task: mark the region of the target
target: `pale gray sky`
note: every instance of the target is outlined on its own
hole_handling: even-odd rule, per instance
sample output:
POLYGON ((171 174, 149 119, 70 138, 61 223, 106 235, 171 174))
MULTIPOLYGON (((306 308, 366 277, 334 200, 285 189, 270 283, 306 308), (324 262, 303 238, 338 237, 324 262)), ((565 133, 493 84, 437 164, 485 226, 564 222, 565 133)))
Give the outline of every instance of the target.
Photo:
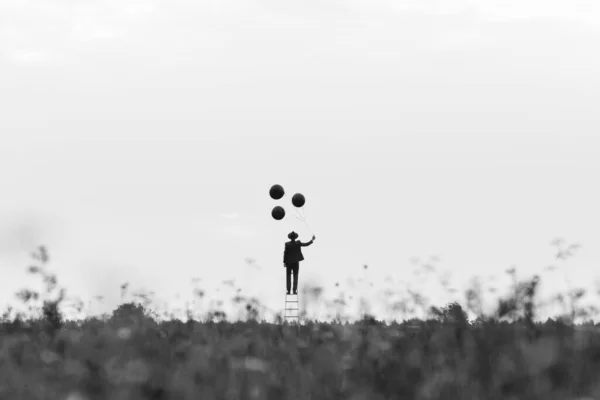
MULTIPOLYGON (((48 245, 61 282, 81 298, 104 295, 110 308, 118 301, 120 284, 127 281, 175 304, 174 293, 191 294, 190 278, 200 276, 212 282, 233 278, 275 311, 281 308, 284 283, 281 255, 287 231, 296 229, 306 241, 311 234, 292 217, 279 223, 271 220, 268 188, 275 183, 307 196, 306 215, 318 238, 301 267, 301 285, 313 281, 333 290, 335 282, 362 275, 365 262, 376 283, 391 275, 396 281, 411 280, 411 258, 439 257, 438 268, 452 273, 458 283, 474 275, 500 275, 513 264, 526 275, 540 271, 552 262, 551 239, 560 236, 584 246, 569 265, 570 278, 583 284, 593 282, 600 259, 600 192, 595 188, 600 165, 600 117, 596 110, 600 94, 600 5, 594 1, 393 1, 373 0, 327 1, 132 1, 0 0, 0 222, 0 259, 5 276, 0 285, 3 304, 31 280, 24 275, 28 253, 39 243, 48 245), (260 269, 246 265, 246 257, 255 258, 260 269)), ((426 292, 435 296, 440 291, 429 285, 426 292)), ((555 288, 562 288, 559 277, 554 277, 555 288)))

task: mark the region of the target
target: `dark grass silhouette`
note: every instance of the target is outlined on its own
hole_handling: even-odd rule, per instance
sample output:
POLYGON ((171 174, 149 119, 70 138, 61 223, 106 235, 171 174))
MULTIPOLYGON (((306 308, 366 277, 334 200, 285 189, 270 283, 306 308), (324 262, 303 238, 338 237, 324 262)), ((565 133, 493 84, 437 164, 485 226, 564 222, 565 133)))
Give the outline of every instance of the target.
MULTIPOLYGON (((535 321, 537 280, 516 283, 512 295, 502 300, 493 315, 479 315, 471 322, 466 311, 476 309, 478 300, 475 288, 467 294, 466 310, 457 301, 438 308, 429 306, 427 319, 413 319, 386 324, 369 315, 354 323, 307 321, 301 326, 287 324, 279 319, 270 323, 260 319, 260 304, 239 294, 231 300, 244 307, 245 321, 229 322, 222 310, 206 310, 204 317, 183 321, 173 318, 161 321, 144 300, 123 302, 111 315, 79 321, 65 321, 59 310, 66 297, 46 268, 47 256, 39 259, 43 265, 31 271, 44 277, 47 293, 20 292, 19 296, 24 302, 43 301, 39 316, 26 318, 7 310, 0 325, 0 399, 7 399, 270 399, 557 399, 600 398, 600 384, 597 379, 600 363, 600 327, 591 322, 575 325, 570 318, 576 315, 587 316, 592 312, 574 303, 569 315, 541 323, 535 321)), ((318 296, 321 289, 313 288, 310 292, 318 296)))

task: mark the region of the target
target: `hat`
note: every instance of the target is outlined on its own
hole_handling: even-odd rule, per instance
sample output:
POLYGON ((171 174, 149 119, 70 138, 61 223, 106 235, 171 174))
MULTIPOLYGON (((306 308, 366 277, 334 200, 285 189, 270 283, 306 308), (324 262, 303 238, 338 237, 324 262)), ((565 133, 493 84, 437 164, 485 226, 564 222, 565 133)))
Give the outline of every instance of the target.
POLYGON ((298 234, 296 232, 292 231, 292 232, 288 234, 288 238, 291 239, 296 239, 298 238, 298 234))

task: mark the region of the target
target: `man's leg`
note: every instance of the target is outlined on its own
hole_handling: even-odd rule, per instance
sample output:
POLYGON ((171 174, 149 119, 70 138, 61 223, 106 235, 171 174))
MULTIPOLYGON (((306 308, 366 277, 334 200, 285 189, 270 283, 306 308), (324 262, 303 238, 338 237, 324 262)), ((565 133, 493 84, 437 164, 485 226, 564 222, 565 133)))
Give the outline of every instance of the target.
POLYGON ((293 289, 295 295, 297 293, 298 279, 299 267, 299 263, 296 263, 293 268, 293 274, 294 276, 293 289))
POLYGON ((287 266, 286 269, 286 285, 287 293, 289 293, 291 288, 291 276, 292 268, 289 266, 287 266))

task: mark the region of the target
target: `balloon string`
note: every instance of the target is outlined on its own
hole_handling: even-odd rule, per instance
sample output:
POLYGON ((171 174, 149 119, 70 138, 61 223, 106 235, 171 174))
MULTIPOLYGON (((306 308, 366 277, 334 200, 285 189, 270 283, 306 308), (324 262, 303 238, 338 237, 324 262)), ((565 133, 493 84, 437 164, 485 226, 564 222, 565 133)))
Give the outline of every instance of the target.
POLYGON ((302 210, 303 216, 303 221, 306 225, 311 233, 314 235, 314 233, 307 221, 306 216, 306 214, 304 210, 302 210))
POLYGON ((313 234, 314 237, 314 232, 308 223, 306 219, 305 211, 303 209, 301 213, 298 208, 296 208, 296 212, 301 216, 299 217, 295 217, 304 223, 312 234, 313 234))
POLYGON ((308 222, 304 221, 304 222, 310 231, 313 235, 314 237, 314 232, 309 225, 308 222))

